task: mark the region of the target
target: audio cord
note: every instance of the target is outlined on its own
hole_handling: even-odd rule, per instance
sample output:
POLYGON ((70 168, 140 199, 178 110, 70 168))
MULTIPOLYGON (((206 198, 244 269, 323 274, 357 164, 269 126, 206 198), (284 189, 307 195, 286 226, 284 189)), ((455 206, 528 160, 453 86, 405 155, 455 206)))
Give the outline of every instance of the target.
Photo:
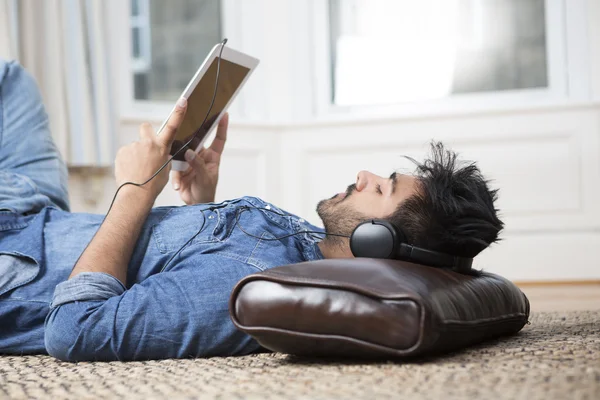
POLYGON ((266 241, 275 241, 301 234, 319 234, 329 236, 334 236, 338 237, 351 238, 347 235, 327 233, 319 231, 310 231, 306 230, 274 238, 265 238, 254 235, 249 233, 245 231, 239 223, 239 219, 242 213, 250 210, 253 208, 259 210, 269 211, 281 216, 285 216, 285 215, 270 209, 265 208, 261 208, 253 206, 242 206, 237 210, 236 217, 236 223, 233 227, 238 227, 242 232, 251 237, 259 239, 266 241))
MULTIPOLYGON (((313 234, 349 238, 351 237, 347 235, 327 233, 320 231, 311 231, 305 230, 273 238, 266 238, 248 233, 240 224, 240 217, 243 212, 249 211, 252 209, 267 211, 283 217, 290 216, 270 209, 253 206, 244 205, 237 208, 236 213, 234 226, 230 231, 226 233, 225 237, 229 236, 233 230, 237 227, 245 234, 250 237, 265 241, 276 241, 302 234, 310 234, 314 238, 313 234)), ((211 207, 205 210, 200 210, 203 217, 203 221, 200 229, 173 254, 159 272, 164 271, 175 257, 183 251, 204 229, 206 222, 206 217, 204 213, 206 211, 213 211, 227 206, 222 204, 221 206, 211 207)), ((318 239, 322 239, 322 237, 317 237, 318 239)))
MULTIPOLYGON (((202 129, 208 118, 214 105, 216 99, 220 75, 221 60, 224 47, 228 40, 224 38, 221 45, 217 61, 217 69, 213 94, 209 108, 200 126, 193 136, 160 167, 152 176, 142 183, 137 183, 129 181, 122 184, 117 188, 105 217, 106 218, 113 206, 117 196, 120 190, 127 185, 132 185, 138 187, 142 187, 156 177, 180 152, 184 151, 191 142, 195 139, 202 129)), ((302 231, 274 238, 264 238, 249 233, 240 225, 239 220, 242 213, 248 211, 252 208, 259 210, 269 211, 281 216, 285 215, 270 209, 251 206, 241 206, 236 212, 236 222, 232 230, 237 227, 245 234, 251 237, 266 241, 275 241, 301 234, 316 234, 328 236, 335 236, 349 238, 350 236, 346 235, 327 233, 319 231, 302 231)), ((202 210, 203 221, 199 230, 189 239, 173 254, 159 272, 163 272, 173 260, 179 254, 203 231, 206 224, 206 217, 204 213, 206 210, 202 210)), ((224 207, 211 207, 207 209, 212 210, 224 207)))
MULTIPOLYGON (((122 184, 118 187, 114 195, 108 210, 104 218, 105 220, 113 206, 117 196, 120 190, 127 185, 132 185, 138 187, 142 187, 153 179, 180 153, 185 150, 190 143, 196 138, 201 131, 209 116, 215 103, 220 75, 220 70, 223 50, 228 40, 226 37, 221 43, 219 54, 217 60, 217 68, 214 88, 213 90, 213 94, 209 108, 200 126, 191 138, 164 163, 152 176, 142 183, 137 183, 129 181, 122 184)), ((204 220, 200 230, 193 236, 172 256, 161 270, 161 272, 167 267, 177 254, 178 254, 198 235, 202 232, 206 221, 203 210, 202 214, 204 218, 204 220)))
POLYGON ((217 60, 217 67, 216 76, 212 99, 208 110, 200 126, 191 138, 178 150, 149 178, 144 183, 126 182, 118 187, 112 200, 106 215, 110 212, 120 190, 127 185, 132 185, 138 187, 142 187, 156 177, 180 152, 184 151, 187 147, 198 135, 201 131, 209 116, 215 103, 217 92, 220 74, 221 58, 224 47, 228 40, 225 37, 221 43, 219 54, 217 60))

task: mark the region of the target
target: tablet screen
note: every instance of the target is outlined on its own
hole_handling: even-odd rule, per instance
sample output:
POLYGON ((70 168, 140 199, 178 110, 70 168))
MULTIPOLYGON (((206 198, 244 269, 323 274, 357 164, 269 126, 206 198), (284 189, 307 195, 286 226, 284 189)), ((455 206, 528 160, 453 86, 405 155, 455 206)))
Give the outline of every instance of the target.
MULTIPOLYGON (((215 121, 227 105, 229 101, 244 80, 250 69, 225 59, 221 59, 219 80, 214 105, 203 126, 201 126, 210 106, 214 92, 218 60, 216 57, 206 72, 202 77, 192 93, 188 98, 188 105, 186 115, 177 133, 171 151, 171 155, 176 152, 190 139, 197 133, 196 138, 187 146, 194 151, 206 135, 211 129, 215 121)), ((184 161, 185 150, 179 153, 174 159, 184 161)))

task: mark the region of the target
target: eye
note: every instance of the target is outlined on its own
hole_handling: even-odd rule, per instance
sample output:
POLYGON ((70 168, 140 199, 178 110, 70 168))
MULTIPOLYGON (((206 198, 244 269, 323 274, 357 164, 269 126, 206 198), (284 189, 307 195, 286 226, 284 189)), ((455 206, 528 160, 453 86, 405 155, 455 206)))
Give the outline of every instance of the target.
POLYGON ((378 194, 383 194, 381 188, 380 184, 377 184, 376 186, 376 190, 378 194))

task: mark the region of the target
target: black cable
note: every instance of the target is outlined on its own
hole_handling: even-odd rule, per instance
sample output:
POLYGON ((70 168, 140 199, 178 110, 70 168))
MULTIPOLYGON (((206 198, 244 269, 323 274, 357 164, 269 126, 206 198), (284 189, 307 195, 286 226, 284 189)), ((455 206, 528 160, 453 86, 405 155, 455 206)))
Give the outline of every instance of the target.
MULTIPOLYGON (((254 238, 266 241, 274 241, 297 235, 309 233, 310 234, 316 234, 328 236, 336 236, 350 238, 350 236, 337 234, 331 234, 319 231, 301 231, 275 238, 266 238, 257 236, 250 233, 243 229, 239 222, 239 220, 241 213, 248 211, 252 208, 265 211, 271 212, 280 216, 286 216, 286 215, 270 209, 251 206, 246 206, 246 205, 238 208, 236 212, 236 223, 233 228, 237 227, 246 235, 254 238)), ((181 253, 184 249, 187 246, 203 231, 206 224, 206 217, 204 213, 206 211, 212 211, 221 208, 226 207, 226 205, 211 207, 206 210, 201 210, 203 221, 199 230, 171 256, 164 266, 161 268, 160 272, 162 272, 168 267, 175 257, 181 253)), ((230 235, 229 231, 226 236, 230 235)))
POLYGON ((148 179, 142 183, 126 182, 119 186, 114 195, 105 217, 106 218, 112 207, 120 190, 127 185, 132 185, 138 187, 142 187, 156 177, 171 161, 193 141, 202 130, 202 128, 206 122, 214 105, 216 98, 220 73, 221 58, 224 47, 228 40, 226 38, 222 40, 217 63, 217 69, 214 89, 212 99, 209 108, 203 121, 200 125, 200 127, 192 137, 177 151, 148 179))
MULTIPOLYGON (((225 38, 221 43, 217 64, 216 76, 212 99, 208 110, 199 128, 193 136, 178 150, 149 178, 144 183, 126 182, 117 188, 105 217, 108 215, 112 208, 119 192, 125 185, 132 185, 138 187, 142 187, 156 177, 181 151, 185 150, 190 143, 194 140, 201 131, 209 116, 215 103, 220 75, 220 68, 223 49, 228 40, 225 38)), ((235 229, 236 225, 242 232, 251 237, 267 241, 275 241, 301 234, 316 234, 328 236, 335 236, 349 238, 351 237, 347 235, 335 234, 317 231, 302 231, 275 238, 265 238, 256 236, 245 231, 239 223, 239 219, 242 212, 251 210, 247 205, 237 209, 235 229)), ((175 252, 162 268, 160 272, 163 272, 177 255, 181 253, 187 245, 191 243, 203 230, 206 224, 206 217, 204 213, 207 210, 202 210, 203 222, 199 230, 182 246, 175 252)), ((251 207, 260 210, 269 211, 284 217, 284 215, 275 211, 264 208, 251 207)), ((209 208, 210 211, 215 208, 209 208)))
MULTIPOLYGON (((215 82, 212 99, 208 110, 200 126, 193 136, 162 165, 152 176, 142 183, 126 182, 119 186, 114 195, 108 210, 104 218, 105 220, 113 206, 119 192, 125 185, 132 185, 138 187, 142 187, 156 177, 180 152, 186 149, 189 144, 194 140, 201 131, 209 116, 215 103, 217 92, 220 75, 220 69, 222 54, 224 47, 227 42, 226 38, 222 41, 217 61, 217 68, 215 82)), ((190 243, 201 233, 204 228, 206 222, 206 218, 204 214, 204 210, 202 210, 203 222, 201 228, 181 247, 178 250, 167 262, 163 267, 160 272, 164 271, 174 258, 190 243)))
MULTIPOLYGON (((126 182, 120 185, 117 189, 114 195, 108 210, 104 218, 105 220, 112 208, 119 192, 125 185, 132 185, 138 187, 142 187, 156 177, 181 151, 185 150, 190 143, 194 140, 201 131, 209 116, 215 103, 220 75, 220 68, 223 50, 227 40, 226 38, 222 41, 217 62, 217 67, 215 83, 212 99, 208 110, 199 128, 192 137, 163 164, 152 176, 142 183, 126 182)), ((248 206, 238 208, 236 216, 236 223, 233 228, 237 226, 242 232, 251 237, 267 241, 274 241, 301 234, 316 234, 330 236, 335 236, 348 238, 351 236, 315 231, 302 231, 275 238, 265 238, 256 236, 245 231, 239 223, 239 219, 242 212, 250 210, 248 206)), ((202 210, 203 221, 200 229, 177 250, 170 258, 162 268, 160 272, 162 272, 166 269, 176 256, 180 254, 188 244, 189 244, 203 231, 206 224, 206 217, 204 213, 207 210, 202 210)), ((260 210, 269 211, 284 217, 284 215, 275 211, 265 208, 251 207, 260 210)), ((209 208, 210 211, 216 208, 209 208)))
POLYGON ((237 226, 242 232, 251 237, 259 239, 266 241, 275 241, 301 234, 319 234, 327 236, 334 236, 338 237, 351 238, 347 235, 329 233, 317 231, 302 231, 290 234, 275 238, 266 238, 257 236, 249 233, 245 231, 239 223, 239 219, 241 214, 246 211, 250 210, 252 208, 259 210, 269 211, 281 216, 285 215, 269 209, 264 208, 245 206, 241 206, 243 207, 238 208, 236 215, 236 223, 234 227, 237 226))
POLYGON ((203 231, 206 221, 206 217, 203 212, 207 210, 201 210, 201 211, 203 218, 203 222, 199 230, 182 246, 178 249, 162 268, 159 272, 163 272, 175 257, 182 252, 185 247, 190 243, 203 231))
MULTIPOLYGON (((251 209, 261 210, 271 212, 280 216, 286 216, 286 215, 270 209, 244 205, 240 207, 236 210, 236 216, 235 218, 236 222, 232 229, 238 228, 246 235, 254 238, 266 241, 275 241, 302 234, 316 234, 328 236, 335 236, 347 238, 351 238, 348 235, 334 234, 318 231, 301 231, 275 238, 265 238, 254 235, 248 232, 240 225, 239 220, 242 213, 251 209)), ((206 210, 201 210, 203 218, 203 222, 199 230, 182 246, 174 253, 160 271, 163 272, 177 255, 181 253, 187 245, 189 245, 204 229, 206 222, 206 217, 204 212, 208 210, 209 211, 226 207, 226 205, 216 206, 211 207, 206 210)), ((227 237, 230 233, 229 231, 226 235, 227 237)))

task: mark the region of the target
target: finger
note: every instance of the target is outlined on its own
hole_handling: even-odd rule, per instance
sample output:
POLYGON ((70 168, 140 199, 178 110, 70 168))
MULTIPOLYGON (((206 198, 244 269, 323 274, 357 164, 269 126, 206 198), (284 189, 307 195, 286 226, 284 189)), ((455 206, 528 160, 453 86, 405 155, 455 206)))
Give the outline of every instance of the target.
POLYGON ((155 135, 154 136, 154 131, 150 123, 144 122, 146 123, 141 124, 139 129, 140 139, 145 139, 147 138, 152 139, 155 135))
POLYGON ((187 167, 185 171, 183 171, 179 172, 180 177, 182 178, 187 176, 191 174, 194 170, 191 166, 188 165, 188 169, 187 167))
POLYGON ((178 171, 173 171, 171 174, 172 187, 176 192, 181 186, 181 173, 178 171))
POLYGON ((189 149, 187 149, 184 154, 184 159, 191 165, 196 157, 197 155, 193 150, 189 149))
POLYGON ((218 154, 222 154, 227 139, 227 135, 229 118, 229 114, 225 113, 219 122, 216 135, 210 147, 210 149, 214 151, 218 154))
POLYGON ((185 152, 184 157, 186 161, 187 161, 190 166, 190 171, 194 171, 203 172, 205 165, 203 158, 191 150, 189 149, 185 152))
POLYGON ((193 167, 189 166, 185 171, 173 171, 171 175, 172 184, 174 189, 177 190, 187 181, 187 179, 190 175, 194 175, 195 171, 193 167))
POLYGON ((210 162, 212 157, 210 156, 215 153, 211 150, 207 149, 203 147, 198 153, 197 157, 201 158, 204 162, 204 163, 208 163, 210 162))
POLYGON ((163 129, 158 137, 158 141, 166 147, 170 147, 174 139, 178 129, 182 122, 184 118, 186 110, 187 104, 187 100, 184 98, 180 98, 178 101, 174 111, 168 120, 163 129))

